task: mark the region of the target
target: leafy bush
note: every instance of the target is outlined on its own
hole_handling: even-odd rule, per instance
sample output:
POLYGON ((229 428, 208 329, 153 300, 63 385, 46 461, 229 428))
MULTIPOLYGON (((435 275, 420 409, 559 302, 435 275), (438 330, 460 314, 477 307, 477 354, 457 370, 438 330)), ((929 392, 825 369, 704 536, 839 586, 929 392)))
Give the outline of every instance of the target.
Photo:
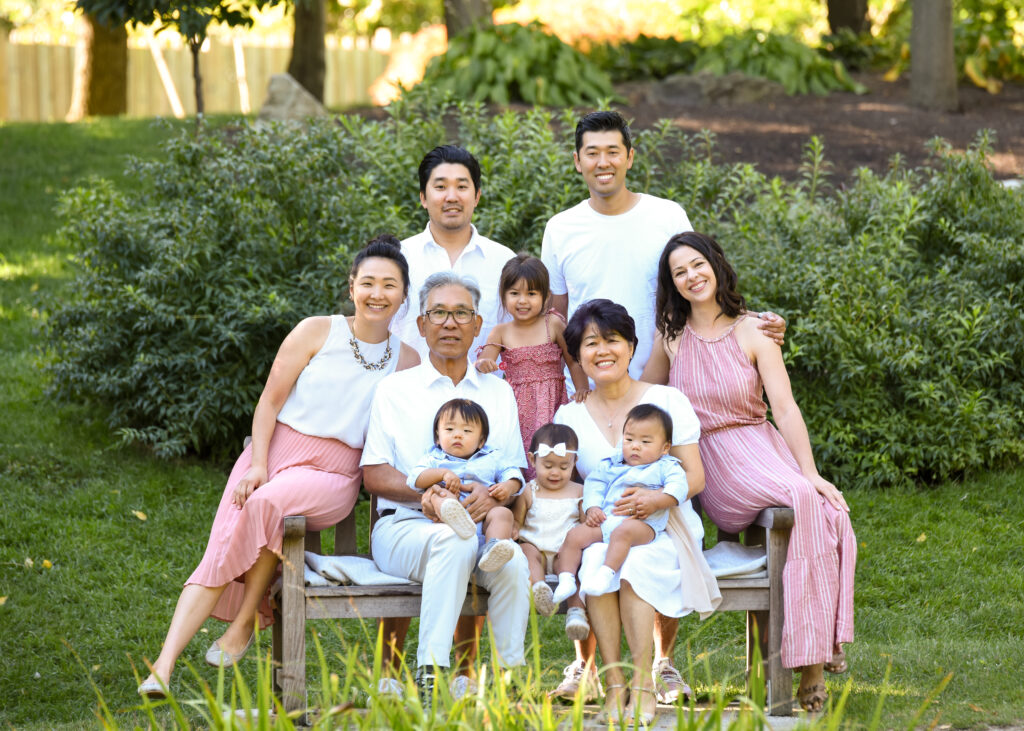
POLYGON ((726 36, 717 44, 703 49, 694 66, 695 71, 707 70, 717 74, 738 71, 753 76, 766 78, 780 83, 789 95, 812 93, 822 95, 834 90, 844 90, 864 93, 865 89, 850 78, 841 62, 828 60, 816 51, 793 37, 753 30, 748 30, 738 34, 726 36))
POLYGON ((614 44, 598 44, 591 48, 588 55, 616 81, 655 79, 661 79, 673 74, 689 72, 693 67, 702 49, 697 42, 646 36, 638 36, 635 40, 614 44))
MULTIPOLYGON (((475 220, 481 232, 516 249, 538 250, 547 218, 587 195, 571 165, 572 119, 537 110, 488 117, 477 104, 448 105, 412 95, 381 122, 352 118, 314 124, 301 135, 288 128, 242 126, 230 143, 206 136, 175 140, 164 163, 136 164, 137 186, 123 194, 102 183, 66 196, 64 236, 76 250, 77 275, 71 300, 53 303, 49 322, 54 392, 69 398, 88 399, 109 408, 109 422, 127 438, 151 444, 162 454, 233 448, 248 428, 253 407, 281 337, 302 317, 335 309, 354 248, 381 230, 407 236, 423 228, 414 171, 424 151, 451 136, 478 154, 483 170, 483 196, 475 220)), ((962 155, 936 143, 934 168, 908 171, 897 166, 883 178, 864 170, 841 192, 832 191, 821 146, 811 145, 803 178, 795 183, 767 179, 750 165, 715 165, 713 136, 688 137, 666 122, 637 134, 631 188, 680 201, 696 227, 717 237, 733 258, 752 307, 780 311, 791 323, 785 352, 822 471, 846 485, 942 479, 969 469, 1024 459, 1024 377, 1018 365, 1024 361, 1024 195, 998 186, 986 168, 987 140, 962 155)))
POLYGON ((660 79, 675 73, 689 73, 705 70, 720 76, 735 71, 781 83, 788 94, 825 94, 834 90, 844 90, 862 93, 866 90, 850 78, 842 62, 838 58, 830 60, 821 53, 790 36, 756 30, 748 30, 737 34, 728 34, 715 42, 705 45, 692 41, 682 41, 670 38, 638 37, 635 41, 594 46, 589 55, 617 81, 641 79, 660 79))
POLYGON ((584 55, 553 35, 546 33, 537 22, 525 26, 513 23, 483 28, 473 28, 451 40, 447 52, 431 61, 425 73, 424 83, 433 89, 452 93, 455 98, 506 104, 513 101, 556 106, 591 104, 613 96, 610 79, 584 55))

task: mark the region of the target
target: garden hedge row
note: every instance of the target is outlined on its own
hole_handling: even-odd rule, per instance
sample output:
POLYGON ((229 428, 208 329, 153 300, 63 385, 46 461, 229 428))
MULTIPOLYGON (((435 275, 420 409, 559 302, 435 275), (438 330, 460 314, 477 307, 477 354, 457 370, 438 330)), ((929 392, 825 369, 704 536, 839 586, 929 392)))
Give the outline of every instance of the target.
MULTIPOLYGON (((488 116, 478 105, 432 104, 412 95, 381 122, 348 116, 302 128, 244 124, 227 134, 187 135, 170 143, 165 160, 131 165, 136 184, 125 191, 99 180, 64 196, 62 234, 76 255, 71 299, 52 303, 47 328, 52 393, 64 398, 92 401, 104 409, 111 426, 128 440, 149 444, 161 455, 232 452, 249 429, 251 414, 279 342, 299 319, 338 310, 352 254, 371 236, 386 231, 405 237, 424 228, 415 171, 424 151, 454 138, 475 153, 483 166, 483 196, 475 220, 481 232, 516 249, 538 251, 546 219, 587 195, 571 163, 571 119, 536 110, 488 116)), ((944 479, 973 468, 1022 460, 1024 456, 1024 302, 1024 196, 994 182, 986 165, 987 139, 960 155, 936 141, 932 168, 908 171, 896 164, 885 177, 862 171, 846 188, 833 189, 820 145, 809 144, 803 179, 795 183, 766 178, 750 165, 717 165, 711 136, 689 138, 666 123, 638 133, 631 188, 679 201, 697 228, 718 237, 734 261, 752 308, 771 308, 789 319, 786 358, 822 471, 843 485, 871 485, 944 479)))

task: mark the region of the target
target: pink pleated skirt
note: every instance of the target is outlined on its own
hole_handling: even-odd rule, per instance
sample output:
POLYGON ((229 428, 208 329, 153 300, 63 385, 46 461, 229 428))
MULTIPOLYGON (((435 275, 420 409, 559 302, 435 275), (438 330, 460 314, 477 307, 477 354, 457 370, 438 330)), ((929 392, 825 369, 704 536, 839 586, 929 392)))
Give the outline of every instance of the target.
MULTIPOLYGON (((334 439, 304 435, 278 421, 269 446, 268 463, 268 481, 253 492, 241 510, 231 502, 234 489, 251 465, 251 446, 247 446, 234 465, 220 502, 203 559, 185 583, 213 587, 228 585, 212 612, 212 616, 230 622, 237 616, 244 591, 244 575, 255 563, 263 546, 280 555, 283 536, 283 518, 287 515, 304 515, 307 519, 307 530, 317 531, 335 524, 348 515, 356 502, 361 481, 360 459, 361 451, 334 439)), ((272 611, 267 596, 259 606, 260 628, 272 624, 272 611)))

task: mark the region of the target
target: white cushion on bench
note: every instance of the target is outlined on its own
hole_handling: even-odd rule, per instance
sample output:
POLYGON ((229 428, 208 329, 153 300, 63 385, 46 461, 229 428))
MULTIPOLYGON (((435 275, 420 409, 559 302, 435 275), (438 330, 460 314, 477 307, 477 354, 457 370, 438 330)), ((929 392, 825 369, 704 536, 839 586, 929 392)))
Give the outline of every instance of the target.
POLYGON ((350 555, 339 556, 323 555, 305 551, 305 566, 304 579, 307 586, 325 586, 331 584, 380 585, 410 584, 415 583, 407 579, 389 575, 380 571, 372 559, 350 555))
POLYGON ((761 575, 766 575, 764 571, 767 565, 767 558, 764 546, 746 546, 740 543, 732 541, 721 541, 712 548, 704 552, 704 556, 716 578, 734 578, 745 577, 749 578, 761 575))

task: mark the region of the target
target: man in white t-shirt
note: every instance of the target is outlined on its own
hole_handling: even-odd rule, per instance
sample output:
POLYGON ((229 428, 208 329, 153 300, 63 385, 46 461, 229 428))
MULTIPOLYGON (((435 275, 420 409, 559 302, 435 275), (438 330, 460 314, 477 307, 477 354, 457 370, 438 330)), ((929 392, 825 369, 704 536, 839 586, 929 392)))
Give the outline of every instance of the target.
MULTIPOLYGON (((449 270, 474 278, 481 289, 480 313, 482 326, 469 351, 469 359, 475 359, 476 349, 484 344, 491 329, 509 317, 501 311, 498 288, 501 269, 515 254, 511 249, 480 234, 472 223, 472 216, 481 195, 481 175, 479 162, 466 150, 453 144, 433 148, 421 161, 418 171, 421 204, 428 214, 429 220, 424 231, 402 241, 402 251, 409 263, 410 293, 418 292, 424 281, 435 272, 449 270)), ((408 310, 399 313, 392 327, 402 341, 416 349, 424 362, 428 356, 428 348, 418 329, 416 307, 410 303, 408 310)))
MULTIPOLYGON (((666 243, 675 234, 693 230, 685 210, 676 202, 628 190, 625 180, 635 158, 629 128, 622 116, 613 110, 587 113, 576 125, 573 161, 588 188, 589 198, 549 219, 543 236, 541 258, 549 272, 553 306, 569 318, 583 302, 604 297, 624 306, 635 321, 638 343, 628 371, 638 380, 649 358, 655 333, 655 303, 659 260, 666 243)), ((680 693, 688 695, 691 691, 671 662, 679 620, 656 615, 654 674, 661 702, 673 703, 680 693)), ((586 641, 589 647, 577 648, 578 660, 565 669, 565 680, 553 693, 570 698, 586 674, 587 661, 594 653, 592 637, 586 641)), ((762 313, 764 333, 781 343, 786 322, 771 313, 762 313)))
MULTIPOLYGON (((479 547, 476 535, 463 540, 447 524, 434 521, 426 493, 407 486, 407 475, 434 443, 433 422, 437 408, 452 398, 469 398, 484 408, 491 426, 487 444, 501 454, 507 466, 526 466, 515 399, 510 386, 501 379, 479 373, 468 361, 467 352, 482 323, 476 312, 481 297, 474 281, 447 270, 428 277, 419 294, 419 330, 428 345, 428 357, 418 366, 389 375, 377 385, 361 460, 366 489, 377 497, 378 518, 372 532, 372 556, 382 572, 423 583, 417 655, 418 676, 427 704, 433 685, 433 667, 449 668, 454 632, 471 578, 489 592, 488 613, 493 629, 495 651, 502 666, 513 667, 525 664, 524 645, 529 609, 529 573, 525 557, 517 546, 513 558, 497 571, 486 573, 475 569, 479 547)), ((486 486, 477 484, 463 506, 477 522, 497 503, 486 486)), ((459 675, 453 684, 453 696, 466 693, 469 675, 459 675)), ((401 685, 385 677, 380 692, 401 692, 401 685)), ((513 495, 523 487, 518 480, 510 480, 513 495)), ((398 627, 402 640, 407 625, 398 627)))

